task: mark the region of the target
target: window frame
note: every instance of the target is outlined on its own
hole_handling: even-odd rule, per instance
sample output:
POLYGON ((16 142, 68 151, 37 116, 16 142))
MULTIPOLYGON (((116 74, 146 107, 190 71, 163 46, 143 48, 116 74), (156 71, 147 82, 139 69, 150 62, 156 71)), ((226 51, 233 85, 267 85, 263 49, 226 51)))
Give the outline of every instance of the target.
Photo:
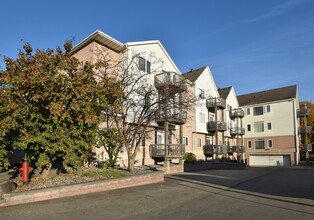
POLYGON ((187 147, 189 143, 189 138, 186 136, 184 136, 184 145, 187 147))
POLYGON ((205 145, 210 145, 211 143, 211 137, 209 135, 205 135, 205 145))
POLYGON ((197 138, 197 147, 200 148, 202 147, 202 139, 201 138, 197 138))
POLYGON ((267 124, 267 130, 272 130, 272 124, 273 123, 269 122, 267 124))
POLYGON ((267 113, 271 112, 271 110, 270 105, 267 105, 266 107, 266 111, 267 113))
POLYGON ((248 149, 252 149, 252 142, 253 141, 249 140, 247 142, 247 147, 248 149))
POLYGON ((198 88, 198 98, 202 99, 206 98, 205 97, 204 89, 198 88))
POLYGON ((261 132, 265 132, 265 128, 264 121, 255 121, 254 124, 254 132, 260 133, 261 132), (257 127, 258 129, 257 124, 261 124, 262 126, 262 130, 260 131, 257 129, 257 127))
POLYGON ((139 56, 138 59, 138 66, 139 70, 149 74, 151 73, 151 62, 146 59, 143 57, 139 56))
POLYGON ((256 116, 264 115, 264 107, 262 106, 256 106, 258 107, 254 107, 253 110, 253 115, 256 116))
POLYGON ((266 148, 265 143, 265 139, 261 138, 258 138, 254 140, 254 149, 257 150, 265 150, 265 146, 266 148), (257 148, 257 142, 263 142, 263 148, 257 148))
POLYGON ((200 119, 200 123, 205 123, 205 114, 200 112, 199 115, 200 119))
POLYGON ((273 149, 273 140, 272 139, 269 139, 267 140, 267 148, 269 148, 269 149, 273 149), (270 145, 272 145, 270 146, 270 145), (271 144, 270 144, 271 143, 271 144))

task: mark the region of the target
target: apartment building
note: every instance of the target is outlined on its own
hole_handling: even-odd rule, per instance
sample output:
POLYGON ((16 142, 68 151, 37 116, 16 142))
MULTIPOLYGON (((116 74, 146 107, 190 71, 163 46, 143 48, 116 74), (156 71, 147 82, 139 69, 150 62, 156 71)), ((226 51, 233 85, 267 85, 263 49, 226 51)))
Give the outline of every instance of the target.
POLYGON ((218 91, 222 99, 226 100, 226 107, 224 111, 224 120, 227 124, 227 129, 224 134, 225 140, 225 145, 227 145, 228 155, 230 159, 236 160, 240 161, 243 160, 244 152, 244 142, 243 137, 245 133, 245 129, 243 126, 244 109, 240 108, 235 91, 234 87, 230 86, 225 88, 219 88, 218 91))
MULTIPOLYGON (((157 153, 164 154, 164 146, 177 145, 184 143, 186 151, 195 153, 198 159, 210 158, 214 159, 224 156, 239 160, 244 160, 251 166, 267 166, 272 165, 288 166, 298 164, 299 158, 299 134, 303 129, 298 129, 297 110, 299 106, 297 86, 292 86, 237 96, 233 87, 217 89, 216 85, 209 67, 205 66, 197 69, 193 69, 181 75, 190 83, 189 89, 198 100, 188 114, 187 120, 182 116, 187 113, 175 107, 167 112, 167 118, 168 128, 166 129, 164 120, 162 119, 151 125, 142 142, 137 158, 138 165, 155 163, 151 156, 153 150, 148 147, 153 146, 157 153)), ((135 60, 136 67, 150 76, 150 84, 164 80, 169 82, 168 86, 175 87, 181 73, 159 40, 123 43, 98 30, 86 38, 73 48, 72 54, 80 60, 95 62, 99 59, 105 57, 113 74, 115 74, 115 68, 121 64, 121 60, 125 60, 124 66, 135 60)), ((106 159, 105 149, 97 149, 97 153, 100 160, 106 159)), ((127 155, 124 150, 119 157, 122 164, 126 164, 127 155)), ((161 92, 165 87, 156 85, 156 89, 161 92)))
POLYGON ((297 85, 280 88, 247 94, 238 96, 239 106, 244 109, 245 115, 243 119, 243 126, 245 127, 246 131, 244 138, 245 154, 245 159, 250 166, 287 166, 298 165, 299 161, 299 142, 297 111, 299 107, 299 101, 297 85))
POLYGON ((193 93, 198 99, 194 106, 194 108, 191 113, 194 117, 192 121, 188 121, 184 126, 184 138, 186 146, 186 151, 193 152, 199 159, 203 159, 209 157, 213 158, 215 154, 215 149, 224 144, 224 140, 223 133, 226 127, 225 125, 223 113, 220 109, 224 109, 224 100, 220 98, 214 79, 208 66, 207 66, 196 69, 192 69, 188 72, 182 74, 183 77, 193 83, 193 93), (222 101, 222 105, 218 105, 220 101, 222 101), (205 150, 210 148, 210 151, 205 150), (207 148, 203 146, 208 146, 207 148))
MULTIPOLYGON (((180 78, 180 72, 159 40, 122 43, 102 32, 97 30, 79 43, 72 49, 72 55, 82 61, 88 61, 95 63, 100 59, 104 59, 108 61, 107 71, 112 72, 112 74, 118 74, 119 65, 123 65, 128 67, 128 71, 133 71, 135 68, 134 74, 141 72, 148 75, 147 86, 154 85, 154 82, 160 82, 166 80, 169 86, 174 86, 179 76, 180 78)), ((171 119, 167 130, 169 130, 168 135, 165 132, 164 121, 158 120, 150 125, 150 127, 145 134, 138 134, 143 136, 137 156, 136 161, 137 165, 150 164, 155 163, 150 154, 159 152, 159 156, 164 153, 164 147, 161 147, 167 142, 174 145, 180 143, 179 126, 186 122, 185 120, 177 117, 179 109, 175 111, 171 110, 171 119), (149 146, 153 146, 154 150, 150 150, 149 146)), ((105 160, 107 156, 105 149, 103 147, 95 148, 95 152, 99 160, 105 160)), ((119 156, 121 165, 127 165, 127 154, 125 149, 119 156)), ((137 113, 135 108, 134 112, 130 111, 128 115, 128 122, 132 123, 137 113)), ((183 116, 183 112, 179 112, 179 116, 183 116)), ((160 86, 156 85, 157 90, 160 86)), ((154 159, 157 159, 156 154, 154 159)), ((158 158, 163 160, 164 158, 158 158)))

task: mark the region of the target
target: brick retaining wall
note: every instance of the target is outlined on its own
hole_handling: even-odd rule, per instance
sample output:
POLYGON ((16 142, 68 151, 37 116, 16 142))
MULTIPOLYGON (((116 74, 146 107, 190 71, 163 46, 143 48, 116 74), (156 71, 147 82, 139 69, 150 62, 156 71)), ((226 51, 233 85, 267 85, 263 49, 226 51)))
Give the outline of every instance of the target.
POLYGON ((122 178, 101 180, 71 185, 54 187, 50 188, 41 189, 19 192, 12 193, 8 194, 3 194, 3 200, 0 204, 0 206, 7 206, 27 203, 60 198, 99 192, 136 186, 157 183, 164 182, 164 173, 160 171, 157 171, 152 173, 146 174, 136 175, 122 178))

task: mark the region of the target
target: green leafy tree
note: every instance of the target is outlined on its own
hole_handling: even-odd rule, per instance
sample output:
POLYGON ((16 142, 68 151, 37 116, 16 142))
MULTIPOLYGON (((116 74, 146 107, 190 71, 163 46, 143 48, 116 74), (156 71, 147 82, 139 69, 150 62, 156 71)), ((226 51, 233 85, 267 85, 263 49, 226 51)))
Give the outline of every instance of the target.
POLYGON ((7 85, 0 92, 0 165, 5 168, 8 164, 3 156, 6 152, 19 149, 25 151, 29 160, 33 161, 39 167, 43 168, 42 177, 49 176, 53 161, 63 161, 63 165, 80 166, 89 162, 91 148, 96 144, 96 134, 99 125, 105 118, 103 108, 107 105, 115 105, 116 99, 122 95, 118 84, 104 72, 106 62, 98 62, 93 65, 88 62, 83 63, 69 54, 73 44, 70 40, 64 44, 65 51, 59 48, 44 50, 37 50, 33 53, 31 45, 27 43, 23 46, 24 50, 20 50, 17 59, 5 57, 6 69, 0 76, 0 81, 7 85))
POLYGON ((114 128, 109 128, 105 129, 100 129, 98 133, 99 137, 99 141, 98 144, 104 147, 109 157, 108 161, 108 165, 113 168, 116 164, 117 158, 120 152, 121 152, 121 147, 123 143, 124 145, 124 140, 122 135, 120 131, 118 129, 114 128))
MULTIPOLYGON (((303 101, 300 103, 300 107, 303 108, 305 108, 305 104, 308 110, 309 108, 310 114, 307 118, 307 124, 306 126, 311 126, 312 128, 312 133, 308 135, 306 142, 307 143, 314 144, 314 134, 313 136, 314 128, 314 103, 310 101, 303 101)), ((305 126, 304 121, 304 118, 301 118, 301 125, 304 126, 305 126)))

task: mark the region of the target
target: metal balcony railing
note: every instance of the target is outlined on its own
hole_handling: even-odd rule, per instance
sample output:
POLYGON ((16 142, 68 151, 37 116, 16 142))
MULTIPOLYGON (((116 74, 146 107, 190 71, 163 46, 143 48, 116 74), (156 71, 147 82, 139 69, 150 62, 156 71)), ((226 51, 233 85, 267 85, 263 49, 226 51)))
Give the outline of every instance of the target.
POLYGON ((312 145, 310 144, 300 144, 299 149, 300 147, 300 151, 312 151, 312 145))
POLYGON ((231 128, 230 129, 230 135, 232 136, 241 135, 241 136, 245 134, 245 129, 240 127, 233 127, 231 128))
POLYGON ((185 145, 183 144, 168 144, 168 150, 166 153, 165 148, 165 144, 153 144, 149 146, 150 157, 158 160, 162 159, 161 161, 166 158, 183 158, 185 154, 185 145))
POLYGON ((226 154, 228 150, 228 146, 226 145, 204 145, 203 148, 203 152, 206 157, 211 157, 215 154, 226 154))
POLYGON ((167 121, 172 124, 181 125, 186 123, 187 119, 187 111, 181 109, 176 107, 173 108, 166 111, 166 112, 162 110, 159 111, 156 117, 156 123, 162 123, 166 121, 167 121))
POLYGON ((231 111, 229 113, 229 117, 232 118, 243 118, 244 116, 244 110, 241 108, 234 108, 236 109, 231 109, 231 111))
POLYGON ((174 72, 163 72, 154 76, 154 84, 157 89, 162 89, 166 87, 170 87, 175 90, 173 91, 175 92, 182 92, 187 90, 187 86, 185 82, 183 77, 179 74, 174 72))
POLYGON ((244 147, 242 146, 229 146, 228 149, 228 153, 240 153, 244 152, 244 147))
POLYGON ((211 97, 213 98, 208 98, 206 101, 206 106, 209 111, 213 111, 215 108, 216 106, 219 109, 225 109, 226 107, 226 103, 225 99, 223 99, 219 97, 211 97))
POLYGON ((222 121, 209 121, 211 122, 207 122, 207 130, 210 134, 211 133, 218 131, 226 131, 227 129, 227 123, 222 121))
POLYGON ((298 133, 301 134, 307 134, 311 133, 312 129, 311 126, 303 126, 298 128, 298 133))
POLYGON ((297 115, 298 117, 309 116, 310 114, 310 109, 298 109, 297 111, 297 115))

